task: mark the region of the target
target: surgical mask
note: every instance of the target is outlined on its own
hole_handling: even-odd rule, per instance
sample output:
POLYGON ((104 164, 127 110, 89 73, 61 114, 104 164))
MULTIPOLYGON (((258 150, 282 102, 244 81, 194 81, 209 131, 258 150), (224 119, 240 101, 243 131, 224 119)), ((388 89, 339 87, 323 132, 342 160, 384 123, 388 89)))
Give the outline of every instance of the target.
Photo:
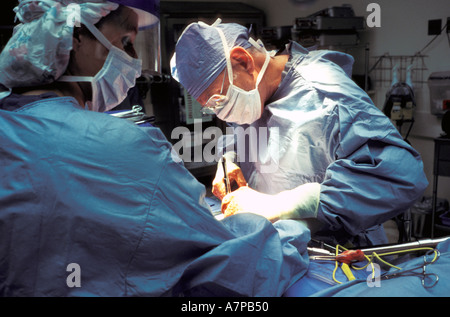
MULTIPOLYGON (((230 84, 226 96, 216 95, 211 97, 206 106, 205 110, 209 108, 211 110, 222 120, 239 124, 250 124, 261 118, 262 107, 260 95, 258 89, 259 84, 267 68, 270 58, 270 54, 264 49, 266 56, 266 58, 262 68, 258 75, 255 87, 253 90, 247 91, 234 85, 229 50, 225 37, 221 29, 217 29, 221 37, 223 44, 227 61, 227 71, 230 84), (210 104, 215 104, 211 108, 210 104)), ((261 45, 252 39, 248 39, 252 45, 261 50, 264 48, 261 45)))
POLYGON ((109 51, 108 55, 101 70, 93 77, 87 76, 62 76, 57 80, 68 82, 91 82, 92 88, 92 98, 90 106, 92 111, 101 112, 108 111, 120 104, 127 96, 128 90, 134 86, 137 78, 141 75, 142 61, 130 56, 125 52, 111 44, 110 42, 96 27, 89 23, 84 23, 91 32, 109 51))

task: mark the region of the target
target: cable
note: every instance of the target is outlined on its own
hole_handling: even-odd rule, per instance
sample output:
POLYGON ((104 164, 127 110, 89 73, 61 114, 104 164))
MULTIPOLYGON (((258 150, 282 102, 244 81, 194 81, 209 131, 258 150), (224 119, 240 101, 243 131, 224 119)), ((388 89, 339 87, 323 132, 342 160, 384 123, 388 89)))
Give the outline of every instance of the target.
MULTIPOLYGON (((447 27, 447 23, 448 24, 447 22, 441 30, 439 34, 435 35, 435 37, 423 48, 416 54, 419 55, 423 52, 421 51, 424 51, 430 44, 431 46, 431 43, 435 41, 447 27)), ((448 37, 448 34, 447 35, 448 37)))
MULTIPOLYGON (((380 258, 384 256, 394 255, 398 255, 404 253, 414 252, 421 251, 434 251, 435 256, 430 263, 436 262, 439 253, 436 249, 429 247, 423 247, 419 248, 414 248, 405 250, 401 250, 379 254, 373 252, 370 256, 364 255, 365 259, 367 260, 367 264, 361 267, 357 267, 352 264, 351 268, 357 270, 361 270, 367 268, 370 264, 372 267, 372 279, 376 278, 375 277, 375 268, 373 260, 376 259, 388 266, 396 269, 400 271, 403 269, 396 266, 380 258)), ((343 284, 336 279, 336 273, 339 266, 339 261, 336 259, 339 254, 339 247, 345 251, 349 251, 342 246, 338 245, 336 247, 336 254, 335 267, 332 274, 333 281, 339 284, 343 284)), ((356 279, 351 272, 350 267, 346 263, 342 263, 342 269, 349 281, 356 279)), ((403 271, 406 273, 413 270, 403 271)))

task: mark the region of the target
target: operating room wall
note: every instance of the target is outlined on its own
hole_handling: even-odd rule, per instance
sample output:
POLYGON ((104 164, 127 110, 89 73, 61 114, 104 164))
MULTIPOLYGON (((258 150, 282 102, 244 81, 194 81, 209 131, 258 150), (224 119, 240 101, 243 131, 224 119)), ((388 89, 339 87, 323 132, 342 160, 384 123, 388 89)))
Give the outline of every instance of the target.
MULTIPOLYGON (((432 40, 433 36, 428 35, 428 20, 441 19, 444 27, 447 17, 450 17, 450 4, 448 0, 341 0, 240 0, 239 2, 245 3, 261 9, 266 13, 266 26, 278 26, 293 25, 296 17, 305 17, 320 10, 333 6, 339 6, 343 4, 351 4, 357 16, 363 16, 367 18, 371 12, 367 11, 368 4, 375 3, 381 7, 380 15, 381 27, 366 28, 360 34, 362 49, 351 54, 355 57, 354 73, 363 74, 365 69, 364 46, 368 42, 370 51, 369 68, 375 64, 377 57, 385 54, 411 56, 419 52, 432 40)), ((424 195, 431 196, 433 175, 432 174, 434 158, 434 138, 442 134, 440 118, 431 114, 429 106, 429 90, 427 82, 429 75, 433 72, 450 70, 450 43, 444 31, 434 42, 421 52, 424 56, 424 70, 414 88, 417 105, 415 113, 415 122, 408 139, 414 148, 419 151, 423 158, 425 171, 430 184, 424 195)), ((389 83, 374 85, 370 95, 375 104, 381 109, 385 100, 385 95, 389 87, 389 83)), ((439 177, 438 197, 450 199, 450 178, 439 177)), ((378 75, 375 71, 370 74, 373 83, 378 75)), ((220 2, 220 0, 196 0, 200 2, 220 2)), ((233 1, 228 1, 232 7, 233 1)))

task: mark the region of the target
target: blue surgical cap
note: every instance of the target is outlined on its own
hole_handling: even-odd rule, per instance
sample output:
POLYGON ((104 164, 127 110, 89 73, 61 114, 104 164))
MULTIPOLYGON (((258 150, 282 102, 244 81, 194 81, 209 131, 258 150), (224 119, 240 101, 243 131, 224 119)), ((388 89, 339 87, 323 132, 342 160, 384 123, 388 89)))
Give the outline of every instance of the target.
POLYGON ((202 22, 198 22, 188 25, 180 37, 176 45, 175 53, 171 61, 172 76, 184 87, 193 98, 197 99, 209 85, 213 82, 226 66, 226 60, 225 51, 217 28, 220 28, 223 32, 228 45, 227 51, 236 46, 240 46, 246 49, 250 47, 249 38, 250 31, 245 27, 234 23, 221 24, 219 19, 211 26, 202 22))

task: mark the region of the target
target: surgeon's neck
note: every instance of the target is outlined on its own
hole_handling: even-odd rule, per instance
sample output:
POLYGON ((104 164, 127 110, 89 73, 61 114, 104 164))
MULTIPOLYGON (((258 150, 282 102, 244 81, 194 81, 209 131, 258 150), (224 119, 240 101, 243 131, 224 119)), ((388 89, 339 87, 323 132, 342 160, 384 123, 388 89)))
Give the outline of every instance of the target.
POLYGON ((60 97, 69 96, 75 98, 81 107, 82 106, 84 109, 85 100, 82 88, 77 83, 55 82, 47 85, 28 87, 14 88, 12 92, 23 95, 41 95, 47 93, 54 93, 60 97))
POLYGON ((264 89, 259 92, 265 95, 261 97, 267 102, 277 90, 282 78, 282 73, 289 58, 289 55, 282 55, 277 55, 272 58, 269 64, 265 74, 262 81, 261 80, 261 85, 264 85, 264 89))
POLYGON ((46 93, 53 92, 57 94, 58 96, 62 96, 62 94, 60 91, 53 89, 49 89, 49 87, 47 86, 35 86, 33 87, 17 87, 12 89, 13 93, 24 95, 40 95, 46 93))
POLYGON ((76 99, 79 105, 84 108, 85 106, 86 100, 87 102, 85 95, 86 97, 87 92, 86 91, 90 88, 87 86, 91 84, 89 83, 73 82, 61 82, 59 83, 58 83, 60 91, 65 95, 63 96, 70 96, 76 99))

